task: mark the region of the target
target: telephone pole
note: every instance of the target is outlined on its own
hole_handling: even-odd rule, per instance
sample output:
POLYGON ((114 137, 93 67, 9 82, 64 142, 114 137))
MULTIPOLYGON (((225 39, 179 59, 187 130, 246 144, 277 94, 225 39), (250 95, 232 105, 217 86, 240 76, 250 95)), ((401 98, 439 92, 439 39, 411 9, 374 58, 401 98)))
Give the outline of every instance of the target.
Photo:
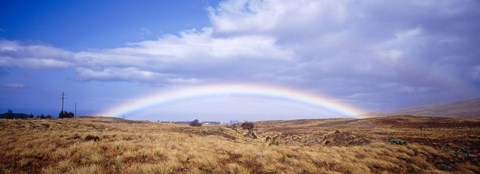
POLYGON ((76 113, 77 109, 76 107, 76 103, 75 101, 75 106, 74 115, 77 116, 77 111, 76 113))
POLYGON ((63 91, 62 93, 62 97, 61 98, 62 100, 62 104, 61 113, 65 112, 64 111, 64 102, 65 96, 64 98, 65 95, 63 91))

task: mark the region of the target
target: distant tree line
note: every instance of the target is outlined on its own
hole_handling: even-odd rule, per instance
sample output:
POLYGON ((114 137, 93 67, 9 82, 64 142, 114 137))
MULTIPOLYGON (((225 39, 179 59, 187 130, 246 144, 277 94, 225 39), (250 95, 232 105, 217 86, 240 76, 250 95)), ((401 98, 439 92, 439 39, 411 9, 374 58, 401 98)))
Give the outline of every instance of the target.
MULTIPOLYGON (((18 113, 14 113, 11 109, 8 109, 6 113, 0 114, 0 119, 29 119, 33 118, 44 119, 49 119, 54 118, 50 115, 46 115, 42 114, 34 116, 33 114, 18 113)), ((65 111, 63 111, 59 113, 58 118, 72 118, 74 117, 74 113, 65 111)))
POLYGON ((50 115, 43 115, 43 114, 35 116, 32 114, 19 113, 15 113, 10 109, 8 109, 6 113, 0 114, 0 118, 5 119, 21 119, 38 118, 43 119, 50 118, 54 118, 50 115))

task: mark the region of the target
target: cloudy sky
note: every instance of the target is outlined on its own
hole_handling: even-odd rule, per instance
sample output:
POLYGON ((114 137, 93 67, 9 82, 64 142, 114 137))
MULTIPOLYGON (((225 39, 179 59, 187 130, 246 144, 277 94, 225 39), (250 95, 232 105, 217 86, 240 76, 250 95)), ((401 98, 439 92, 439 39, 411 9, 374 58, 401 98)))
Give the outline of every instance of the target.
MULTIPOLYGON (((56 115, 60 109, 60 95, 63 90, 66 94, 65 106, 68 111, 73 111, 76 103, 78 115, 92 115, 150 94, 165 90, 223 83, 244 84, 258 84, 283 87, 322 96, 327 96, 333 100, 366 111, 380 111, 422 105, 443 103, 480 97, 480 0, 402 0, 394 1, 372 0, 297 0, 253 0, 217 1, 209 0, 187 1, 48 1, 0 1, 0 111, 10 108, 15 112, 56 115)), ((309 106, 300 103, 265 97, 229 95, 197 98, 148 107, 126 115, 131 119, 168 120, 189 120, 196 117, 202 120, 246 120, 320 118, 335 116, 328 109, 309 106)))

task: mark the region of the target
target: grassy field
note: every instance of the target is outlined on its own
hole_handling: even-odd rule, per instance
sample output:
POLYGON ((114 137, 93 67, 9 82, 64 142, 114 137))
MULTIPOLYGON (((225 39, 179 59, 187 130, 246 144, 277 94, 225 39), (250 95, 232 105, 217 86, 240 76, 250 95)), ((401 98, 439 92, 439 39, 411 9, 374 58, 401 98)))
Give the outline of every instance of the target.
POLYGON ((401 116, 396 117, 361 119, 340 119, 273 121, 256 122, 253 131, 244 130, 239 126, 213 126, 193 127, 181 125, 123 120, 121 119, 97 117, 82 117, 70 119, 56 119, 0 120, 0 173, 164 173, 385 173, 480 173, 479 151, 480 147, 480 119, 444 118, 401 116))

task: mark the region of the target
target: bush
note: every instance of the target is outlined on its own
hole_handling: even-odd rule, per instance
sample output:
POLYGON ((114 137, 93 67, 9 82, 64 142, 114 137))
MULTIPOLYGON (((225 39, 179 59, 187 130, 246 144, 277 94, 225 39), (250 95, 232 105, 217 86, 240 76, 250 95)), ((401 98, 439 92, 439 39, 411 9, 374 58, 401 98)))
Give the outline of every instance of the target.
POLYGON ((85 138, 85 141, 100 141, 100 137, 91 135, 87 135, 85 138))
POLYGON ((65 111, 63 111, 59 113, 59 118, 73 118, 74 117, 74 113, 65 111))
POLYGON ((242 129, 252 131, 254 128, 255 127, 253 123, 251 122, 243 122, 240 126, 242 129))
POLYGON ((466 148, 462 147, 459 147, 456 152, 456 154, 462 158, 464 160, 469 158, 470 157, 470 153, 469 152, 466 148))
POLYGON ((191 123, 190 121, 190 126, 193 126, 198 127, 202 126, 202 122, 201 124, 198 119, 193 120, 191 123))
POLYGON ((46 129, 47 129, 51 126, 49 124, 43 123, 42 122, 42 126, 46 129))
POLYGON ((449 145, 446 144, 441 147, 441 151, 445 152, 449 152, 451 149, 449 145))
POLYGON ((390 138, 386 141, 390 144, 401 145, 407 145, 407 142, 405 140, 397 138, 390 138))

